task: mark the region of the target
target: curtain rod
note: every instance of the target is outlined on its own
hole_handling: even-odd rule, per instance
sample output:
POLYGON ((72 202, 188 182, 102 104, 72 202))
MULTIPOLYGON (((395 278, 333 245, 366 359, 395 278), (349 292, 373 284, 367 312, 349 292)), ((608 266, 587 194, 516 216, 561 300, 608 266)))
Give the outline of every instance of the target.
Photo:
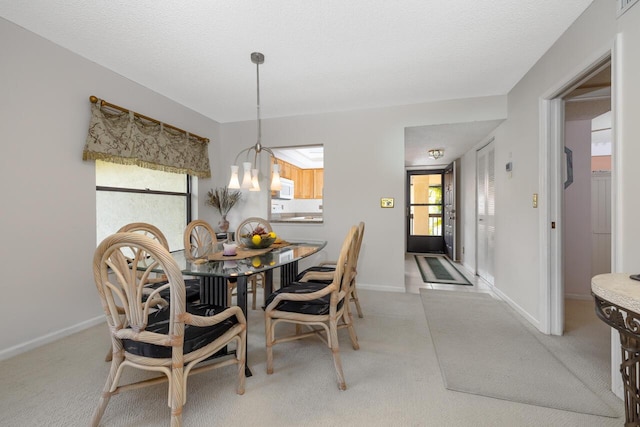
MULTIPOLYGON (((209 138, 202 137, 191 133, 184 130, 149 117, 136 112, 132 112, 135 116, 164 126, 183 133, 188 134, 201 141, 205 143, 209 142, 209 138)), ((91 95, 89 98, 90 102, 94 104, 100 102, 100 106, 104 106, 118 110, 126 113, 130 113, 130 110, 105 101, 100 99, 95 96, 91 95)))

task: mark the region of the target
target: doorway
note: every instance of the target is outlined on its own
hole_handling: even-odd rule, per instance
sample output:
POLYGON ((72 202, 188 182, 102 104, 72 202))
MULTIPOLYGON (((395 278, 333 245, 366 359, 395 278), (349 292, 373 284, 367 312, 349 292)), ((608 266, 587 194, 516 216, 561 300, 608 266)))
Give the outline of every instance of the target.
MULTIPOLYGON (((567 104, 573 102, 577 104, 577 111, 590 116, 589 121, 605 111, 611 109, 611 58, 607 55, 566 84, 546 101, 545 125, 548 130, 548 141, 549 157, 542 160, 549 165, 549 208, 545 215, 545 228, 541 240, 546 243, 543 247, 548 257, 548 286, 545 290, 548 294, 549 304, 543 308, 547 315, 542 318, 548 322, 543 330, 554 335, 562 335, 564 331, 564 310, 566 293, 574 294, 582 292, 588 297, 590 287, 592 267, 591 252, 592 234, 591 211, 591 161, 581 170, 576 169, 573 159, 575 152, 570 148, 565 151, 566 131, 574 126, 566 122, 568 113, 567 104), (586 262, 582 263, 581 274, 585 277, 580 281, 587 287, 582 291, 566 287, 567 262, 575 262, 567 258, 567 253, 573 249, 572 256, 576 255, 577 244, 569 245, 570 241, 566 237, 567 227, 575 227, 577 220, 588 218, 587 229, 582 235, 589 245, 585 258, 586 262), (567 215, 565 200, 570 191, 575 191, 579 176, 584 177, 588 205, 577 215, 567 215)), ((614 217, 609 203, 609 219, 614 217)), ((590 159, 591 140, 587 144, 590 159)), ((608 255, 608 263, 610 268, 612 256, 608 255)), ((577 234, 572 232, 571 237, 575 241, 577 234)))
POLYGON ((443 220, 444 204, 443 189, 444 175, 443 170, 412 170, 407 172, 407 193, 406 197, 407 203, 406 234, 407 252, 424 253, 444 253, 445 249, 443 230, 443 220))

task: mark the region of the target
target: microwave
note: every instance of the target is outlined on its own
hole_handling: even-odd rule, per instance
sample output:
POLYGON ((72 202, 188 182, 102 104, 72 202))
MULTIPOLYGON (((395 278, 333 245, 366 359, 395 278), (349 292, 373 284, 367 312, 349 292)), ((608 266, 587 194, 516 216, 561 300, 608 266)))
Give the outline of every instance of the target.
POLYGON ((280 178, 281 184, 281 190, 275 192, 272 198, 277 199, 294 199, 294 181, 284 178, 280 178))

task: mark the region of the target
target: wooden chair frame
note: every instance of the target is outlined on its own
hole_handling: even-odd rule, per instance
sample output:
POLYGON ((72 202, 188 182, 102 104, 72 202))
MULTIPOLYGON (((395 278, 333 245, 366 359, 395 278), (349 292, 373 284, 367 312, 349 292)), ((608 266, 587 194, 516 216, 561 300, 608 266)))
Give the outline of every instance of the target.
POLYGON ((203 220, 193 220, 186 226, 184 234, 184 239, 185 257, 192 261, 198 259, 205 258, 211 253, 215 251, 217 243, 217 239, 216 234, 212 226, 207 222, 203 220))
POLYGON ((187 380, 188 375, 232 364, 237 364, 237 394, 244 394, 246 347, 246 320, 240 307, 231 307, 214 316, 206 317, 190 314, 186 310, 184 281, 180 269, 166 248, 157 241, 138 233, 127 232, 110 235, 97 247, 93 260, 94 279, 110 329, 113 353, 110 371, 103 390, 102 396, 93 416, 92 425, 97 427, 111 397, 119 392, 169 381, 168 403, 171 408, 171 426, 181 426, 182 409, 186 401, 187 380), (166 288, 170 288, 170 304, 169 331, 167 335, 145 330, 149 313, 156 309, 153 305, 152 298, 143 299, 143 290, 147 277, 152 274, 151 270, 159 266, 169 278, 167 284, 153 291, 157 293, 166 288), (233 316, 237 317, 237 323, 214 341, 199 349, 187 354, 183 353, 185 325, 204 327, 214 325, 233 316), (126 352, 123 345, 123 339, 170 347, 172 356, 168 358, 145 357, 126 352), (125 385, 118 385, 124 366, 163 373, 164 377, 155 378, 125 385), (230 343, 236 343, 236 357, 196 368, 198 363, 208 358, 230 343), (128 259, 123 253, 123 247, 136 254, 133 260, 128 259), (141 270, 143 275, 134 274, 141 270))
MULTIPOLYGON (((353 348, 357 350, 359 346, 351 318, 348 314, 348 300, 353 282, 352 277, 355 273, 355 253, 359 230, 354 225, 349 231, 343 243, 331 284, 318 291, 307 293, 278 293, 265 310, 265 326, 267 361, 267 374, 273 374, 273 345, 311 336, 319 336, 332 351, 339 389, 345 390, 346 386, 339 352, 338 333, 338 328, 347 327, 353 348), (311 301, 325 296, 330 294, 329 313, 324 315, 316 315, 277 310, 278 304, 283 301, 311 301), (296 323, 296 329, 295 334, 276 338, 275 329, 280 322, 296 323), (306 326, 308 330, 304 332, 300 326, 306 326)), ((314 276, 310 274, 310 282, 314 276)))
MULTIPOLYGON (((302 281, 307 281, 316 279, 325 280, 329 280, 332 278, 333 272, 315 272, 309 271, 302 277, 302 281), (314 279, 310 279, 311 276, 314 279)), ((353 277, 352 292, 349 300, 355 304, 356 310, 359 318, 363 318, 363 314, 357 293, 357 289, 355 281, 357 273, 357 270, 353 277)), ((356 270, 365 229, 365 223, 361 221, 358 225, 358 238, 356 245, 355 255, 356 259, 354 265, 356 270)), ((325 261, 317 265, 321 266, 330 267, 335 267, 337 261, 325 261)))

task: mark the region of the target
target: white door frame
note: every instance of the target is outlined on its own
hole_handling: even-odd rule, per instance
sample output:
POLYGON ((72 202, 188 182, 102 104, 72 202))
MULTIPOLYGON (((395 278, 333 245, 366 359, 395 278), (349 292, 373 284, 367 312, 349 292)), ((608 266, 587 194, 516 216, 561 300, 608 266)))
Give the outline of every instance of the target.
MULTIPOLYGON (((601 64, 610 61, 612 68, 612 90, 615 94, 616 70, 620 68, 614 62, 615 45, 620 42, 616 40, 613 45, 606 46, 595 56, 567 76, 539 99, 540 134, 539 155, 539 185, 540 190, 539 205, 541 209, 539 225, 540 235, 539 253, 541 270, 540 303, 540 330, 545 334, 562 335, 564 324, 564 299, 562 253, 563 244, 562 239, 563 167, 564 141, 564 101, 560 98, 573 88, 601 64), (551 227, 555 222, 555 229, 551 227)), ((615 175, 616 165, 615 148, 617 144, 615 130, 616 126, 615 96, 612 96, 612 120, 614 129, 613 152, 614 171, 612 175, 612 210, 612 239, 616 242, 616 220, 615 175)), ((616 253, 615 244, 612 248, 612 268, 616 269, 616 253)))
MULTIPOLYGON (((561 230, 556 229, 553 238, 548 232, 547 224, 560 219, 558 215, 562 192, 558 180, 561 170, 557 162, 560 157, 561 136, 556 129, 560 122, 559 103, 558 97, 565 92, 567 84, 575 81, 587 70, 593 70, 598 64, 609 58, 611 63, 612 113, 612 235, 611 262, 612 272, 622 272, 621 245, 621 210, 619 205, 621 160, 619 153, 621 120, 620 101, 623 95, 620 90, 621 74, 621 54, 622 38, 619 33, 611 44, 600 50, 600 54, 572 73, 558 85, 540 98, 540 188, 543 194, 548 194, 549 206, 545 206, 540 216, 540 240, 541 282, 540 293, 541 299, 540 310, 541 330, 546 333, 562 334, 559 302, 564 299, 561 291, 562 281, 558 274, 558 268, 561 264, 561 251, 562 247, 561 230), (547 171, 551 172, 549 179, 544 179, 547 171)), ((618 371, 621 352, 617 333, 612 328, 611 339, 611 389, 618 397, 623 398, 623 384, 618 371)))

